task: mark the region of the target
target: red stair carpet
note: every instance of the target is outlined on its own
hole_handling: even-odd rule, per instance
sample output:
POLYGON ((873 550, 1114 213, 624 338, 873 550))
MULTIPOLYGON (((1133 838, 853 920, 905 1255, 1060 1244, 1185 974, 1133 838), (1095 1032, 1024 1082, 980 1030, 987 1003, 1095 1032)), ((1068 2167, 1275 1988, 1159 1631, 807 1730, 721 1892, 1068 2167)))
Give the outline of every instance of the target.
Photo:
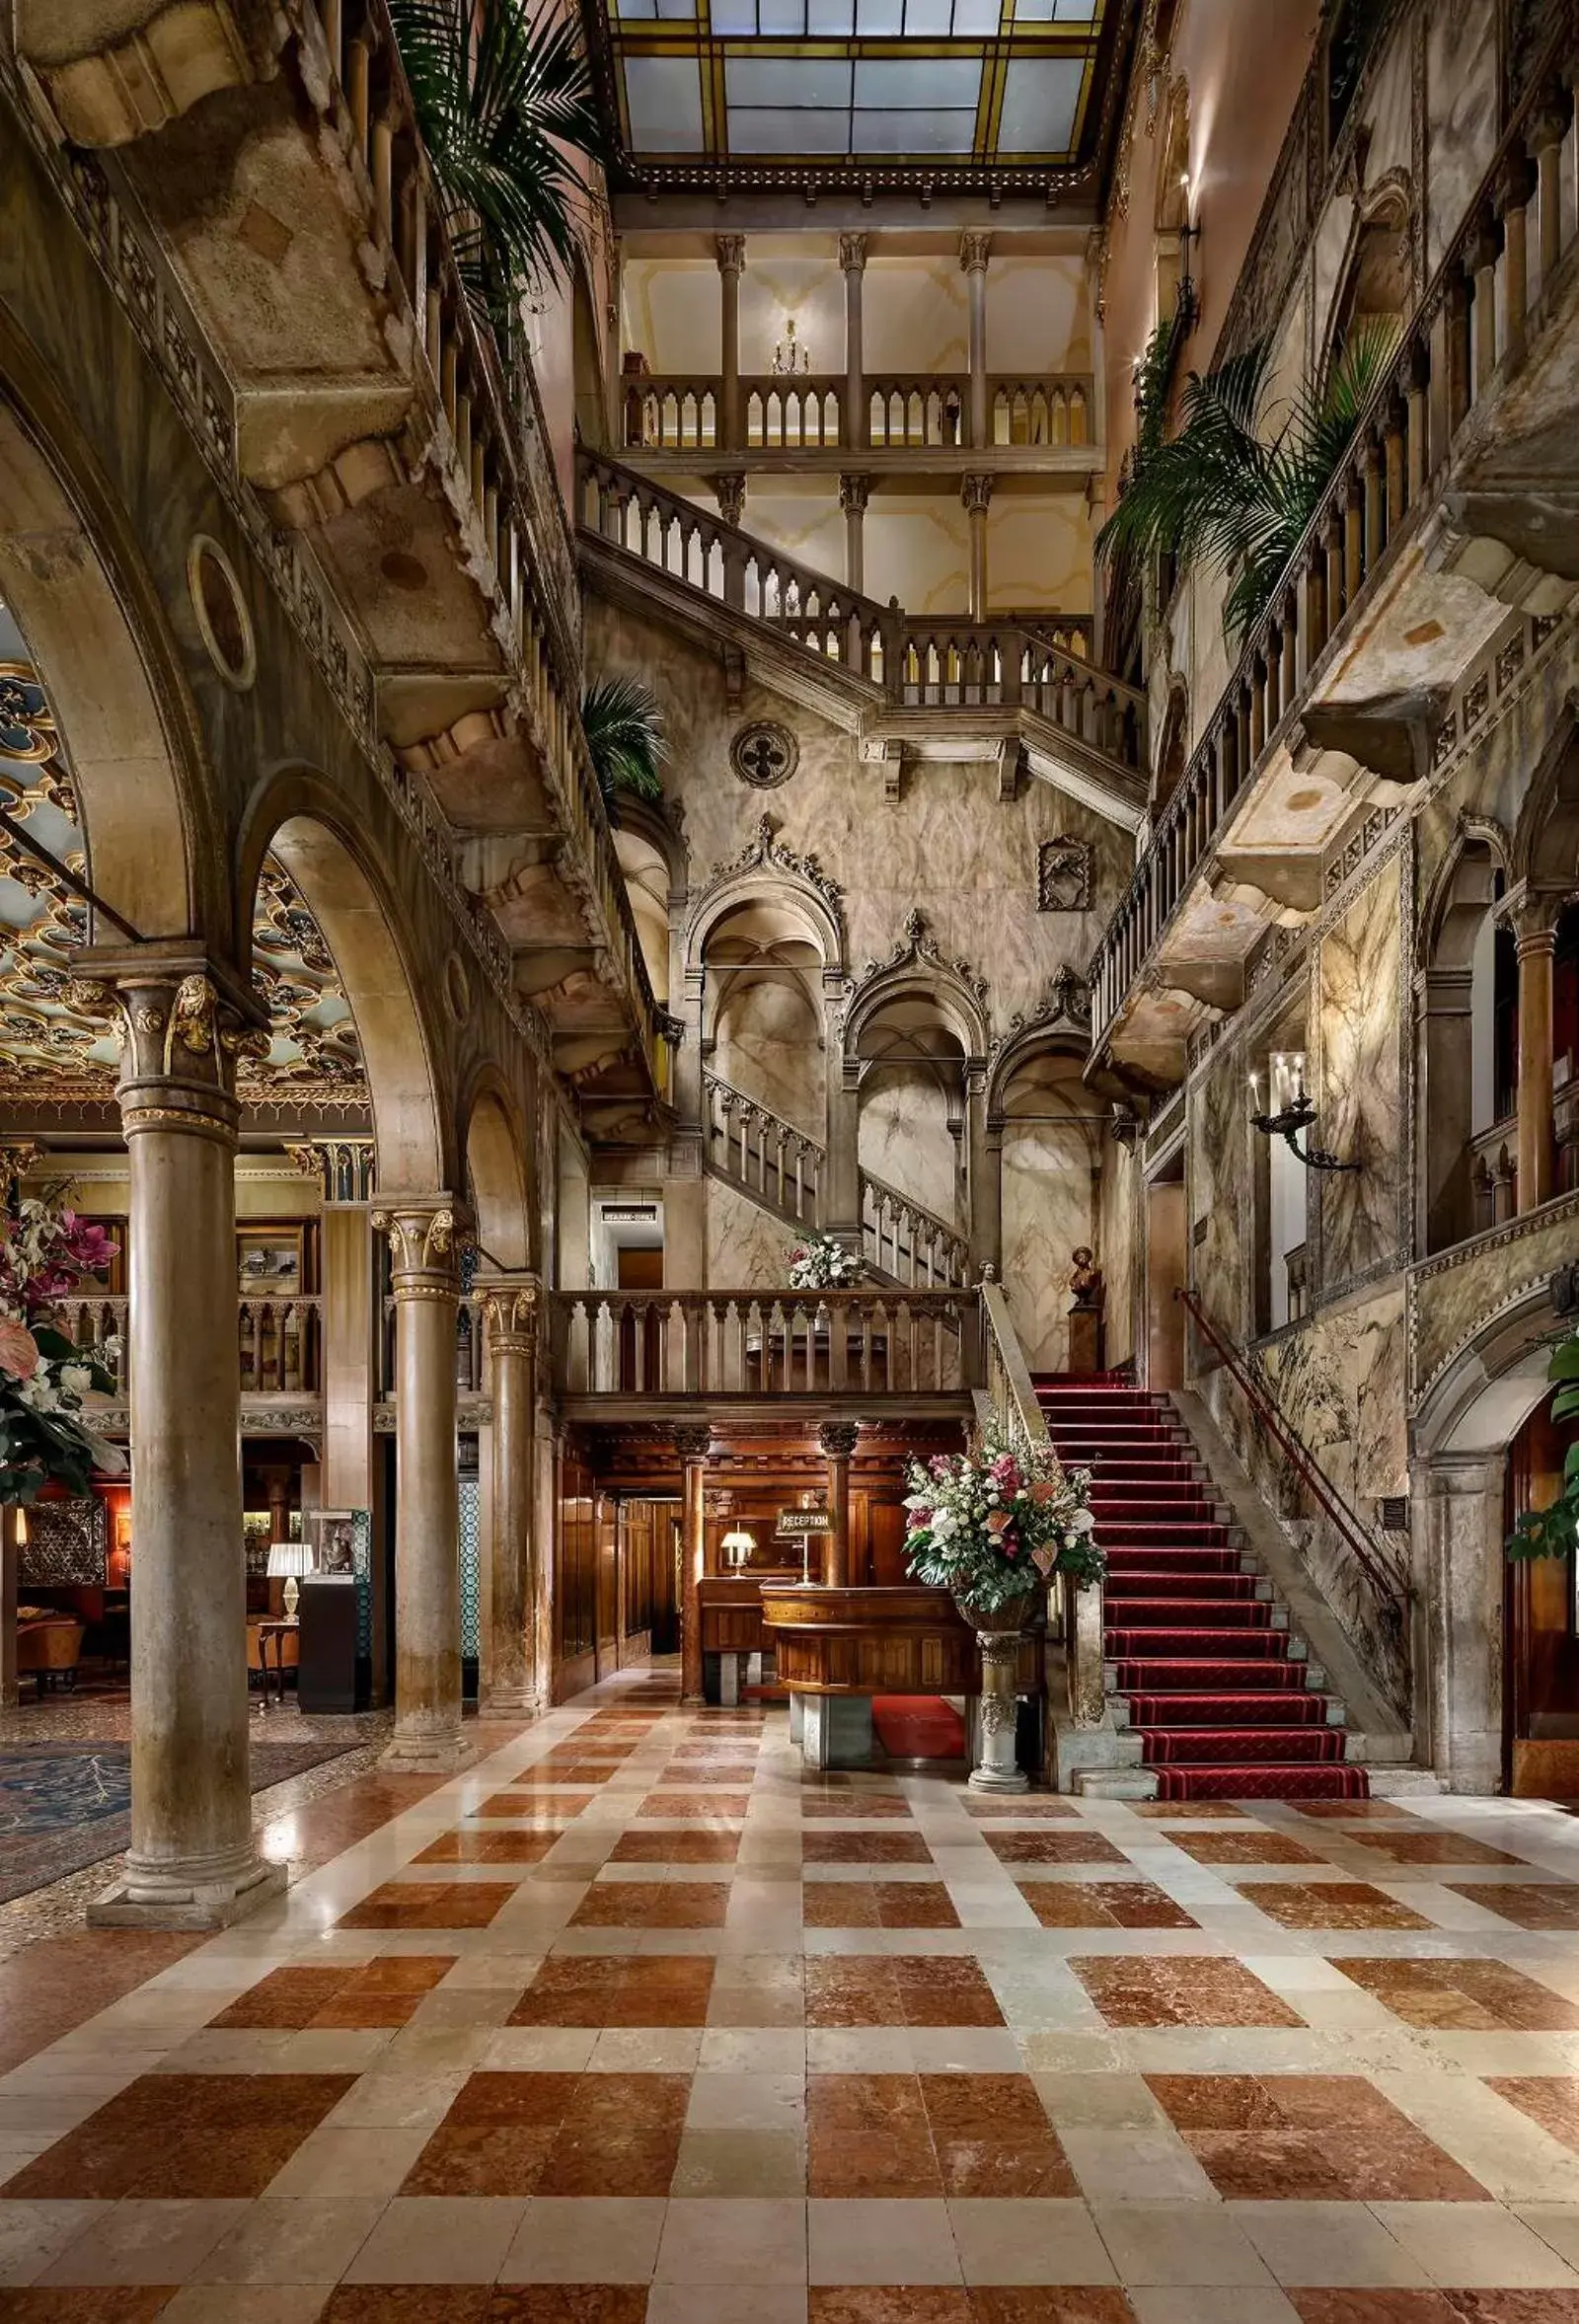
POLYGON ((1106 1563, 1104 1651, 1143 1744, 1143 1763, 1156 1770, 1160 1800, 1367 1797, 1367 1771, 1344 1759, 1345 1730, 1328 1724, 1325 1697, 1310 1689, 1305 1662, 1289 1657, 1290 1633, 1272 1626, 1273 1606, 1257 1576, 1242 1572, 1227 1527, 1218 1523, 1192 1446, 1166 1398, 1103 1380, 1037 1382, 1037 1396, 1061 1461, 1092 1471, 1091 1506, 1106 1563))

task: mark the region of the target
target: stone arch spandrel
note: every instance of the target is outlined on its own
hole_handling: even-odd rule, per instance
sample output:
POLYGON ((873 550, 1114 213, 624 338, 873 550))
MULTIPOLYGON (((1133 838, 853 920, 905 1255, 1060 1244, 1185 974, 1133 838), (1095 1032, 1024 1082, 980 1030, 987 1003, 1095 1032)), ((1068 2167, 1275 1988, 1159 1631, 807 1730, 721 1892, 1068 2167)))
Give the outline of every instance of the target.
POLYGON ((458 1187, 460 1156, 448 1067, 452 1047, 435 1038, 431 1020, 443 1003, 436 991, 429 997, 407 962, 396 885, 366 855, 363 838, 344 829, 338 803, 322 778, 299 772, 275 776, 249 811, 240 848, 240 894, 252 898, 265 853, 274 857, 297 886, 330 948, 351 1011, 365 1065, 377 1151, 377 1180, 381 1196, 438 1191, 458 1187))
POLYGON ((520 1110, 496 1068, 485 1067, 474 1079, 462 1108, 461 1135, 478 1239, 489 1262, 509 1272, 529 1270, 535 1262, 533 1223, 532 1172, 520 1110))
MULTIPOLYGON (((81 813, 90 880, 100 897, 143 938, 201 935, 223 951, 228 947, 227 901, 219 876, 223 861, 209 814, 211 789, 195 739, 196 725, 155 593, 129 545, 103 479, 55 460, 7 380, 11 350, 0 327, 0 590, 25 637, 62 734, 81 813)), ((98 938, 119 943, 123 933, 101 918, 98 938)))

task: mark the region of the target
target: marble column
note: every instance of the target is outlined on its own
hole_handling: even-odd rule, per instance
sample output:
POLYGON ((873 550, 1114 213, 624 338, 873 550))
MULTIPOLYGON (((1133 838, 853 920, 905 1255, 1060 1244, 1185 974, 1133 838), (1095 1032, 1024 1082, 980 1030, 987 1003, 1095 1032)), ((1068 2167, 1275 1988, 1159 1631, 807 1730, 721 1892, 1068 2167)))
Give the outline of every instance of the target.
POLYGON ((0 1505, 0 1709, 14 1708, 19 1702, 18 1640, 19 1568, 21 1549, 19 1530, 22 1521, 19 1510, 13 1505, 0 1505))
POLYGON ((706 1462, 711 1444, 711 1426, 707 1423, 676 1428, 673 1441, 682 1464, 682 1591, 681 1617, 682 1702, 693 1706, 704 1700, 704 1665, 702 1635, 701 1585, 705 1561, 705 1488, 706 1462))
POLYGON ((861 1179, 859 1152, 859 1088, 853 1060, 848 1067, 840 1056, 836 1014, 829 1013, 827 1036, 828 1077, 826 1091, 827 1121, 827 1151, 826 1181, 821 1190, 821 1214, 824 1230, 837 1237, 858 1257, 863 1247, 861 1179))
POLYGON ((1549 1200, 1555 1188, 1552 1025, 1555 930, 1548 913, 1539 906, 1521 918, 1517 935, 1519 978, 1518 1037, 1518 1210, 1522 1214, 1549 1200))
POLYGON ((1414 1654, 1423 1698, 1417 1712, 1424 1731, 1425 1759, 1453 1793, 1484 1794, 1502 1789, 1502 1743, 1504 1455, 1476 1450, 1459 1455, 1439 1454, 1413 1466, 1410 1504, 1416 1515, 1419 1592, 1414 1654))
POLYGON ((969 529, 969 562, 968 608, 970 621, 981 622, 987 619, 988 577, 987 535, 988 513, 992 497, 993 480, 990 475, 967 475, 962 483, 961 499, 967 514, 969 529))
POLYGON ((840 505, 845 517, 846 537, 846 584, 853 591, 864 592, 864 518, 868 503, 870 479, 865 475, 841 474, 839 481, 840 505))
POLYGON ((868 237, 860 233, 844 233, 839 238, 839 257, 845 284, 846 339, 846 376, 844 421, 840 440, 847 448, 865 449, 869 442, 869 412, 864 371, 863 288, 868 237))
POLYGON ((1015 1680, 1018 1646, 1018 1632, 978 1631, 977 1639, 982 1668, 982 1689, 979 1701, 979 1759, 968 1778, 969 1787, 987 1792, 1021 1793, 1028 1789, 1028 1778, 1018 1767, 1016 1754, 1017 1702, 1015 1680))
POLYGON ((509 1275, 484 1283, 483 1312, 487 1326, 491 1405, 491 1575, 484 1706, 489 1713, 535 1715, 544 1705, 536 1655, 536 1537, 534 1519, 537 1339, 540 1287, 533 1276, 509 1275))
POLYGON ((860 1423, 853 1421, 826 1421, 819 1428, 819 1441, 827 1465, 826 1497, 831 1530, 826 1537, 824 1582, 831 1587, 860 1586, 851 1572, 850 1543, 850 1463, 859 1439, 860 1423))
POLYGON ((1418 1003, 1419 1114, 1425 1130, 1419 1142, 1419 1198, 1425 1223, 1427 1251, 1444 1250, 1473 1232, 1473 1212, 1470 1173, 1472 1018, 1471 1013, 1472 970, 1469 966, 1432 965, 1421 972, 1417 985, 1418 1003))
POLYGON ((186 943, 175 941, 83 955, 85 977, 69 994, 78 1007, 119 1018, 119 1105, 129 1161, 129 1291, 127 1321, 135 1515, 135 1584, 131 1598, 131 1835, 123 1870, 87 1912, 93 1925, 210 1929, 227 1925, 284 1888, 284 1867, 263 1862, 254 1843, 250 1787, 234 1188, 239 1108, 232 1089, 235 1057, 266 1047, 252 995, 186 943))
POLYGON ((969 230, 961 235, 959 261, 966 277, 968 312, 969 416, 969 442, 972 449, 986 448, 989 440, 986 346, 986 282, 992 235, 969 230))
POLYGON ((715 256, 720 281, 721 376, 720 444, 726 450, 739 450, 743 442, 739 364, 739 304, 740 280, 745 264, 745 237, 740 234, 724 234, 715 238, 715 256))
POLYGON ((402 1771, 452 1771, 472 1756, 462 1737, 461 1598, 457 1458, 456 1327, 459 1299, 452 1197, 441 1193, 383 1198, 371 1224, 389 1237, 396 1323, 396 1727, 383 1763, 402 1771))

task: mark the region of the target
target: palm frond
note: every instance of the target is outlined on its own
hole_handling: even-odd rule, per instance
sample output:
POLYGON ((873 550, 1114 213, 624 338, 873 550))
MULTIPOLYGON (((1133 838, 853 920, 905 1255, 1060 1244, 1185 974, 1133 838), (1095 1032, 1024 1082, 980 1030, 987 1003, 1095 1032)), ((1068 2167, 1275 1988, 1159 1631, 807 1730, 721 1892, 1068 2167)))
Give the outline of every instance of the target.
POLYGON ((653 692, 639 679, 618 674, 595 682, 584 691, 581 707, 582 725, 605 804, 614 814, 620 790, 653 802, 662 797, 661 769, 666 754, 662 715, 653 692))
POLYGON ((1224 609, 1224 632, 1237 645, 1270 601, 1354 436, 1358 423, 1395 351, 1398 326, 1386 317, 1359 324, 1337 354, 1319 392, 1304 391, 1277 415, 1269 405, 1270 345, 1261 340, 1207 375, 1191 373, 1180 396, 1178 430, 1138 457, 1130 484, 1096 539, 1097 556, 1147 558, 1167 551, 1185 567, 1195 565, 1233 576, 1224 609))
POLYGON ((591 76, 574 16, 559 16, 547 0, 531 15, 519 0, 390 0, 390 12, 422 135, 470 294, 496 319, 523 290, 568 269, 575 250, 574 206, 578 181, 565 147, 602 160, 606 143, 594 103, 591 76))

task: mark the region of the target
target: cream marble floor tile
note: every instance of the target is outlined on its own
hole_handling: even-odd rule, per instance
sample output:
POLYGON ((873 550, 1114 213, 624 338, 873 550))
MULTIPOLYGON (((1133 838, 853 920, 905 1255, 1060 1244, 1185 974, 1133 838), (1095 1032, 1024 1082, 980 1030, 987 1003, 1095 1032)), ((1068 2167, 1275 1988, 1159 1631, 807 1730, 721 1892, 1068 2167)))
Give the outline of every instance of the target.
POLYGON ((1267 2284, 1271 2273, 1241 2226, 1224 2211, 1197 2204, 1162 2203, 1093 2204, 1092 2216, 1123 2284, 1218 2287, 1267 2284))
POLYGON ((406 2198, 388 2203, 346 2271, 345 2282, 424 2285, 489 2283, 496 2279, 528 2208, 525 2200, 489 2198, 406 2198))
POLYGON ((1280 2285, 1294 2287, 1419 2287, 1430 2281, 1419 2263, 1363 2202, 1292 2201, 1233 2201, 1224 2206, 1229 2216, 1245 2232, 1280 2285))
POLYGON ((810 2202, 807 2207, 808 2266, 811 2285, 901 2286, 962 2283, 961 2263, 946 2205, 940 2201, 855 2200, 810 2202))
POLYGON ((1423 2267, 1431 2284, 1456 2287, 1576 2287, 1579 2276, 1541 2235, 1514 2213, 1496 2205, 1384 2202, 1371 2207, 1380 2220, 1423 2267))
POLYGON ((652 2278, 668 2205, 664 2200, 639 2198, 537 2199, 519 2207, 522 2215, 497 2270, 498 2280, 506 2284, 557 2283, 645 2284, 652 2278))
POLYGON ((954 2200, 946 2205, 964 2283, 971 2286, 1102 2285, 1117 2282, 1112 2261, 1085 2203, 1073 2200, 954 2200))

